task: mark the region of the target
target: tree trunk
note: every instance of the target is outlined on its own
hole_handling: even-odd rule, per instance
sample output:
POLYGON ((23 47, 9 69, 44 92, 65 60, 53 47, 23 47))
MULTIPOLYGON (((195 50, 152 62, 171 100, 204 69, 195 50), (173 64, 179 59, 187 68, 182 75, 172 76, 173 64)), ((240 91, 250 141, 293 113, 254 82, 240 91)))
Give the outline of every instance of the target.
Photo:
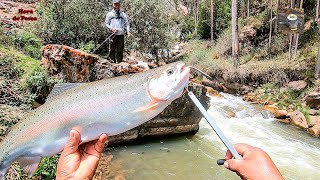
POLYGON ((251 16, 250 15, 250 0, 248 0, 247 3, 247 17, 251 16))
MULTIPOLYGON (((299 43, 299 38, 300 36, 298 32, 296 35, 295 33, 295 46, 293 59, 295 60, 297 56, 297 52, 299 43)), ((300 8, 304 7, 303 6, 303 0, 300 0, 300 8)))
MULTIPOLYGON (((289 47, 289 59, 291 62, 292 58, 292 53, 293 43, 295 35, 291 33, 289 37, 290 41, 289 44, 290 42, 289 47)), ((295 6, 295 0, 290 0, 290 8, 294 8, 295 6)))
POLYGON ((278 13, 280 6, 280 0, 277 0, 276 8, 277 12, 276 22, 275 23, 275 28, 274 30, 277 34, 278 30, 278 17, 279 19, 278 13))
POLYGON ((316 71, 315 78, 318 79, 320 78, 319 76, 320 74, 320 41, 319 39, 318 51, 317 60, 316 67, 316 71))
POLYGON ((237 15, 238 5, 238 1, 236 0, 232 0, 232 54, 234 61, 234 65, 237 69, 240 65, 239 54, 239 47, 238 30, 238 19, 237 15))
POLYGON ((211 10, 211 24, 210 22, 211 26, 211 41, 215 40, 214 39, 214 2, 213 1, 215 0, 211 0, 210 8, 211 10))
POLYGON ((320 23, 319 17, 320 11, 320 0, 317 0, 316 14, 316 19, 315 17, 316 22, 320 23))
POLYGON ((270 0, 270 24, 269 39, 269 44, 268 42, 269 52, 271 48, 272 33, 272 29, 273 19, 273 15, 272 6, 273 0, 270 0))
POLYGON ((199 14, 199 0, 195 0, 194 3, 194 9, 195 23, 195 29, 197 35, 198 28, 199 14))

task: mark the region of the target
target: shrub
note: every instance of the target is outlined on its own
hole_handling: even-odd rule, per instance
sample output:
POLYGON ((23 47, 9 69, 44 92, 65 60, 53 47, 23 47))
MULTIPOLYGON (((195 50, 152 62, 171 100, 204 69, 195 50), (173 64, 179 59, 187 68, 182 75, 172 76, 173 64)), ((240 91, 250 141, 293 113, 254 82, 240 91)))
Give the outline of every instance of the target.
POLYGON ((33 58, 40 59, 41 57, 41 48, 43 44, 42 40, 41 40, 35 35, 29 32, 22 30, 15 30, 10 32, 10 36, 13 44, 17 49, 22 51, 33 58))
POLYGON ((0 25, 0 44, 4 45, 5 46, 10 46, 12 45, 11 41, 10 36, 7 36, 7 35, 4 31, 3 27, 0 25))
POLYGON ((80 50, 84 51, 85 52, 90 53, 95 47, 95 45, 93 41, 91 41, 85 44, 81 44, 80 46, 80 50))
POLYGON ((54 84, 61 83, 64 81, 62 80, 58 80, 54 79, 50 76, 46 70, 41 67, 34 69, 34 71, 27 77, 25 82, 24 84, 24 88, 28 89, 33 95, 33 99, 30 99, 29 102, 35 100, 38 102, 43 103, 45 102, 45 98, 48 96, 52 89, 54 85, 54 84))
POLYGON ((0 76, 3 76, 8 79, 11 79, 19 77, 21 73, 21 70, 15 66, 14 65, 15 60, 14 57, 10 56, 6 54, 0 54, 0 76))

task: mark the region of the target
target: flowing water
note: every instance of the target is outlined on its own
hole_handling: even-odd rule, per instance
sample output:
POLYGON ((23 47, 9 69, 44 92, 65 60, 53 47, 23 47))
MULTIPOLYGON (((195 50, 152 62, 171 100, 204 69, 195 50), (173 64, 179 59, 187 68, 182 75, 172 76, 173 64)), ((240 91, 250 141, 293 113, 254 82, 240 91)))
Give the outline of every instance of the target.
MULTIPOLYGON (((286 179, 320 179, 320 140, 316 138, 311 137, 305 132, 289 125, 282 124, 276 121, 272 118, 264 119, 257 107, 245 102, 240 98, 227 94, 223 94, 224 98, 218 97, 211 97, 211 106, 208 111, 218 125, 223 131, 231 143, 245 143, 262 148, 269 154, 286 179), (230 110, 236 114, 236 117, 229 118, 227 114, 230 110)), ((135 145, 111 149, 110 153, 114 156, 110 166, 118 166, 118 170, 127 179, 147 180, 151 179, 182 180, 195 179, 199 180, 212 179, 240 179, 237 175, 216 164, 216 160, 224 157, 226 149, 222 143, 204 119, 200 123, 200 130, 196 135, 183 137, 159 140, 140 145, 135 145)))

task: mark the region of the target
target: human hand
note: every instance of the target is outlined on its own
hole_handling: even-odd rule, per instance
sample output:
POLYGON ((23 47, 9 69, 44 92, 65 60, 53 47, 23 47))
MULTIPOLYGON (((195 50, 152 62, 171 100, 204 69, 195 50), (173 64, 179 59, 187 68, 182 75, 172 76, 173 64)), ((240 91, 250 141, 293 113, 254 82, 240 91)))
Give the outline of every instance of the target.
POLYGON ((114 33, 117 33, 119 31, 117 29, 113 28, 110 30, 114 33))
POLYGON ((133 36, 133 34, 129 32, 128 31, 127 36, 128 38, 132 36, 133 36))
POLYGON ((86 143, 79 146, 80 142, 80 133, 74 130, 71 130, 69 140, 65 146, 58 163, 56 177, 57 180, 74 179, 78 179, 87 180, 92 179, 98 164, 102 152, 108 136, 105 134, 101 135, 98 140, 86 143))
POLYGON ((226 160, 224 164, 225 167, 230 170, 237 173, 242 179, 249 180, 271 180, 269 179, 276 180, 282 180, 284 179, 279 171, 267 153, 261 149, 244 144, 238 144, 234 146, 237 151, 243 158, 242 160, 232 159, 233 156, 231 154, 229 150, 227 152, 225 158, 226 160))

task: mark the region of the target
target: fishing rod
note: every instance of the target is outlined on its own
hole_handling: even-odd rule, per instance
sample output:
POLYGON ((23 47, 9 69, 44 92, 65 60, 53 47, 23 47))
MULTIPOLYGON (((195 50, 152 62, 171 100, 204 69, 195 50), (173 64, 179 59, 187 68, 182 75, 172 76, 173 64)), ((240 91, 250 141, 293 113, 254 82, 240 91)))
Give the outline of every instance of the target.
POLYGON ((92 51, 90 51, 90 54, 92 54, 98 50, 104 43, 108 42, 109 45, 112 43, 115 36, 115 33, 114 32, 106 38, 99 46, 92 51))
MULTIPOLYGON (((202 114, 212 128, 223 143, 231 153, 235 159, 241 160, 242 158, 242 157, 236 150, 226 137, 222 131, 214 121, 207 111, 205 109, 197 98, 193 93, 194 92, 190 91, 186 88, 184 89, 187 91, 188 95, 195 104, 202 114)), ((191 68, 197 71, 210 79, 212 79, 209 75, 198 69, 194 67, 190 66, 188 67, 191 68)), ((218 165, 223 165, 226 160, 224 159, 220 159, 216 161, 218 165)))

